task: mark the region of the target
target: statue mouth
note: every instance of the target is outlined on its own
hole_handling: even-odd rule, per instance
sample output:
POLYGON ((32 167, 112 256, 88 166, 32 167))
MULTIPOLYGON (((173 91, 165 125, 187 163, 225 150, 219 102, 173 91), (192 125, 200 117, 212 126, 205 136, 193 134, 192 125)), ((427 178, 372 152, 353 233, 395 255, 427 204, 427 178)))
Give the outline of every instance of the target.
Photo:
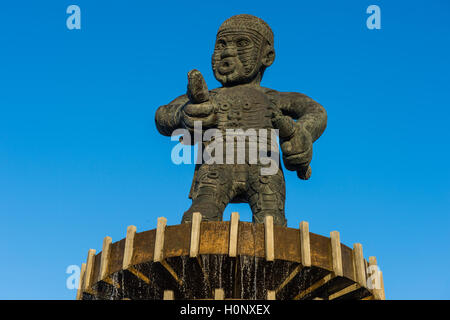
POLYGON ((236 64, 233 57, 227 57, 220 61, 217 68, 220 74, 225 75, 227 75, 231 73, 235 70, 236 66, 236 64))

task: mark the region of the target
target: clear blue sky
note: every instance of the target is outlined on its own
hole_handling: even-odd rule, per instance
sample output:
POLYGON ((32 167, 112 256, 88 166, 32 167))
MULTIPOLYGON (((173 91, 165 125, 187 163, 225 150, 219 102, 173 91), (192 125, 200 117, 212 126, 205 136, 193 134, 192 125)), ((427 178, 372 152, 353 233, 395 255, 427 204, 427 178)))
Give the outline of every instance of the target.
MULTIPOLYGON (((376 256, 383 272, 387 299, 449 299, 450 229, 450 152, 449 148, 450 94, 450 3, 445 0, 415 1, 221 1, 60 1, 6 1, 0 7, 0 227, 0 299, 74 299, 75 291, 66 289, 66 266, 84 263, 89 247, 100 251, 103 237, 109 235, 116 241, 124 237, 128 225, 137 225, 138 232, 155 228, 157 216, 165 216, 170 224, 178 224, 191 201, 187 198, 194 166, 172 164, 170 154, 175 143, 157 133, 154 123, 155 108, 186 92, 186 72, 195 67, 202 72, 210 88, 219 86, 211 71, 210 60, 217 29, 222 21, 234 14, 247 13, 257 15, 269 23, 275 34, 276 61, 266 72, 262 85, 281 91, 295 91, 305 93, 323 105, 328 113, 328 128, 315 145, 311 181, 300 181, 293 172, 286 172, 288 226, 297 228, 301 220, 309 221, 311 232, 328 236, 331 231, 339 230, 344 244, 362 243, 365 257, 376 256), (72 3, 81 7, 81 30, 67 30, 66 9, 72 3), (381 7, 381 30, 368 30, 366 8, 373 3, 381 7)), ((232 211, 240 211, 242 220, 251 221, 251 213, 247 205, 229 205, 224 213, 227 221, 232 211)))

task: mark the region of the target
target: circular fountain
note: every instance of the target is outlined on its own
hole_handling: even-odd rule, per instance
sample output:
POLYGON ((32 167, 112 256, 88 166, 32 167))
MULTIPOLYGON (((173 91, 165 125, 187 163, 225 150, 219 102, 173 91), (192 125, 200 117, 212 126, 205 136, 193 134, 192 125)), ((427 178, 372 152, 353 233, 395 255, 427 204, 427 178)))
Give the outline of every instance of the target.
POLYGON ((239 213, 233 212, 231 221, 201 222, 201 215, 195 212, 192 223, 166 226, 166 218, 158 218, 157 229, 137 233, 134 226, 128 227, 126 238, 112 244, 110 236, 105 238, 102 251, 96 255, 93 249, 89 250, 87 261, 82 267, 77 299, 137 300, 141 299, 217 299, 267 299, 271 300, 314 299, 385 299, 382 272, 377 267, 375 258, 364 259, 361 244, 355 244, 352 249, 340 243, 339 233, 334 231, 327 237, 311 233, 307 222, 300 223, 299 229, 274 226, 272 216, 267 216, 264 225, 239 221, 239 213))

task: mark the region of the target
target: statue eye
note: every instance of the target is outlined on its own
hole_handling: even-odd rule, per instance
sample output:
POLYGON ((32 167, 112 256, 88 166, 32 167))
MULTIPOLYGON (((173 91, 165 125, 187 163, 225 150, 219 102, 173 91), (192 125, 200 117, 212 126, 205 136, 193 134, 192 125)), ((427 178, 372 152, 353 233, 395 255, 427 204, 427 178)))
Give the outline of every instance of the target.
POLYGON ((247 39, 239 39, 236 43, 237 47, 244 47, 249 45, 250 43, 251 42, 247 39))
POLYGON ((218 42, 217 40, 216 47, 216 48, 221 49, 225 48, 225 42, 223 40, 219 40, 218 42))

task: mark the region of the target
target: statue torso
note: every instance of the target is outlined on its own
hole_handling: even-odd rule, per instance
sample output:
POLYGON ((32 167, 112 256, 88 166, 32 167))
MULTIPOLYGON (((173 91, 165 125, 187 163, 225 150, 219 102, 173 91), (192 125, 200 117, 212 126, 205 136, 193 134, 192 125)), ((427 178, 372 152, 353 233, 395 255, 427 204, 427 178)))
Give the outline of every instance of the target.
MULTIPOLYGON (((223 155, 227 153, 225 137, 232 137, 234 153, 234 157, 245 154, 245 163, 249 163, 250 155, 251 154, 258 158, 257 150, 261 151, 276 150, 278 153, 278 146, 273 137, 272 115, 274 106, 263 88, 254 86, 237 86, 229 88, 220 88, 210 91, 210 97, 214 107, 214 111, 217 116, 217 125, 215 128, 221 131, 220 137, 214 136, 211 141, 204 141, 205 146, 209 145, 212 141, 223 143, 223 155), (250 135, 256 139, 251 142, 250 135), (243 144, 238 143, 238 140, 246 142, 243 144)), ((255 161, 260 162, 257 158, 255 161)))
POLYGON ((250 129, 268 129, 272 128, 272 124, 271 120, 272 114, 272 104, 262 89, 254 86, 238 86, 229 88, 221 88, 211 91, 218 123, 217 128, 223 131, 227 129, 241 129, 245 130, 250 129))

